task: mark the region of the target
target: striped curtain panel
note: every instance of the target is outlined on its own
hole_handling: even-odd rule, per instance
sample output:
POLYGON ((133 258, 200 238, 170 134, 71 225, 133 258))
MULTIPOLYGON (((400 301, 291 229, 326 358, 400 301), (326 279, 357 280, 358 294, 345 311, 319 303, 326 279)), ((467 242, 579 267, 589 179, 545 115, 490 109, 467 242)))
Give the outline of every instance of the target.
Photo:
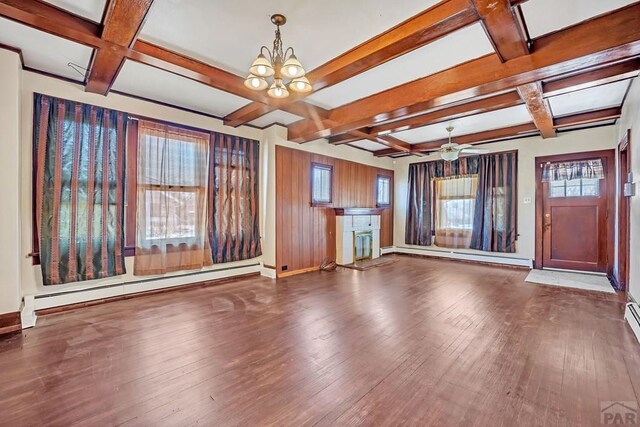
POLYGON ((40 258, 44 285, 53 285, 120 275, 125 273, 123 253, 123 229, 125 142, 127 118, 124 113, 66 100, 35 94, 34 150, 36 173, 36 231, 39 237, 40 258))
POLYGON ((516 224, 517 202, 516 192, 517 186, 517 152, 509 152, 479 156, 478 177, 478 187, 476 200, 471 248, 486 251, 512 253, 516 251, 517 228, 516 224))
POLYGON ((431 168, 428 162, 410 164, 409 169, 408 192, 408 198, 405 231, 405 243, 413 245, 430 246, 432 241, 431 200, 431 168))
POLYGON ((261 255, 258 208, 259 182, 259 142, 254 140, 212 132, 211 137, 212 144, 210 166, 209 228, 213 259, 214 263, 223 263, 254 258, 261 255))

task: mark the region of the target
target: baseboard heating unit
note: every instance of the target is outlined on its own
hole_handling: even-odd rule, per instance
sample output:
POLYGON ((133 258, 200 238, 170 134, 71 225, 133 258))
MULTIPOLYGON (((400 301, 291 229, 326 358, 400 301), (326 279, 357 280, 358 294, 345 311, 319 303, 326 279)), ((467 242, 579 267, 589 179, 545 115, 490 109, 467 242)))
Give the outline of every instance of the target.
POLYGON ((631 302, 626 305, 625 316, 626 321, 628 322, 636 337, 640 342, 640 307, 636 302, 631 302))

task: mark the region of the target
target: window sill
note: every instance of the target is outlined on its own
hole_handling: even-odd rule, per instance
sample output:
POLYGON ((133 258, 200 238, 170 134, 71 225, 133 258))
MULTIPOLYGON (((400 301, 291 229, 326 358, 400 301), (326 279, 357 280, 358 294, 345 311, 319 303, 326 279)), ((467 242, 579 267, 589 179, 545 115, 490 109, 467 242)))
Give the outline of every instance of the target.
POLYGON ((312 207, 333 207, 333 203, 331 202, 311 202, 310 205, 312 207))

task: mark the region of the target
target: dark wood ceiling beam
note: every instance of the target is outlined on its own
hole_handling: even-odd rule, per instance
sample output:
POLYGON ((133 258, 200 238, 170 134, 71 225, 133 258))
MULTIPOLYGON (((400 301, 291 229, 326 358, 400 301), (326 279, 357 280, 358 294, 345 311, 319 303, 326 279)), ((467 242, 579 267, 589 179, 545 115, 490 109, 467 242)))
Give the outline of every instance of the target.
MULTIPOLYGON (((110 0, 106 10, 101 37, 105 41, 128 48, 133 44, 144 22, 153 0, 110 0)), ((125 60, 124 56, 109 49, 100 48, 94 53, 93 60, 90 66, 85 91, 106 95, 109 91, 115 79, 125 60)))
POLYGON ((108 46, 100 37, 101 31, 100 25, 94 23, 64 11, 48 4, 35 0, 0 0, 0 16, 48 33, 94 48, 100 48, 108 46))
POLYGON ((514 88, 526 84, 551 78, 579 70, 632 58, 640 55, 640 1, 628 6, 551 34, 535 39, 533 53, 502 63, 496 54, 484 56, 449 69, 387 90, 332 110, 328 120, 317 122, 303 120, 289 125, 289 139, 298 142, 316 139, 391 120, 415 113, 476 97, 514 88))
MULTIPOLYGON (((307 75, 312 84, 315 91, 337 84, 377 66, 412 51, 448 34, 478 21, 479 17, 477 13, 467 0, 445 0, 337 57, 311 71, 307 75)), ((235 126, 255 119, 273 110, 272 106, 264 106, 251 104, 229 114, 224 120, 226 125, 235 126)), ((295 95, 290 98, 295 101, 301 99, 307 95, 295 95)))
POLYGON ((524 85, 518 87, 518 92, 526 104, 528 110, 532 118, 534 123, 540 132, 542 138, 552 138, 556 136, 553 120, 553 116, 548 101, 543 96, 541 83, 537 82, 524 85))
POLYGON ((484 28, 496 52, 503 61, 507 61, 521 56, 529 54, 529 49, 527 44, 527 40, 509 1, 510 0, 471 0, 481 19, 484 28))
POLYGON ((586 112, 559 117, 554 120, 554 127, 559 128, 580 125, 616 119, 622 115, 622 111, 621 107, 613 107, 604 109, 586 112))
POLYGON ((328 142, 333 145, 337 145, 348 144, 348 143, 364 139, 368 139, 374 136, 364 129, 358 129, 344 134, 332 136, 328 138, 328 142))
POLYGON ((543 82, 543 91, 545 97, 556 96, 578 90, 585 89, 635 77, 638 76, 640 68, 640 59, 637 58, 612 65, 547 82, 543 82))
POLYGON ((265 93, 252 91, 244 87, 244 78, 193 59, 137 39, 131 48, 101 38, 101 27, 97 24, 36 0, 0 0, 0 16, 7 18, 31 27, 84 45, 102 50, 115 58, 121 56, 204 84, 212 87, 250 100, 272 105, 283 110, 311 120, 326 120, 329 111, 303 102, 285 103, 269 98, 265 93))
POLYGON ((372 134, 377 134, 398 132, 465 117, 510 107, 522 104, 522 100, 516 91, 510 91, 510 92, 459 104, 423 114, 371 127, 369 131, 372 134))

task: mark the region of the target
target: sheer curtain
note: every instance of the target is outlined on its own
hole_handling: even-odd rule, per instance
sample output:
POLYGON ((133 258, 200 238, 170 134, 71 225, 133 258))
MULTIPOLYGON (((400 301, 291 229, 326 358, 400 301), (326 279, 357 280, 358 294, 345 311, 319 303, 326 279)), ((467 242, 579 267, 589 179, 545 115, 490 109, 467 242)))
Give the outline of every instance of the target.
POLYGON ((160 274, 173 271, 195 269, 212 264, 211 250, 207 233, 207 205, 209 150, 209 134, 153 122, 140 120, 139 125, 137 180, 137 226, 134 274, 139 275, 160 274))
POLYGON ((477 175, 471 175, 446 178, 434 178, 435 208, 434 222, 435 234, 435 246, 450 248, 469 248, 471 243, 478 179, 477 175))

